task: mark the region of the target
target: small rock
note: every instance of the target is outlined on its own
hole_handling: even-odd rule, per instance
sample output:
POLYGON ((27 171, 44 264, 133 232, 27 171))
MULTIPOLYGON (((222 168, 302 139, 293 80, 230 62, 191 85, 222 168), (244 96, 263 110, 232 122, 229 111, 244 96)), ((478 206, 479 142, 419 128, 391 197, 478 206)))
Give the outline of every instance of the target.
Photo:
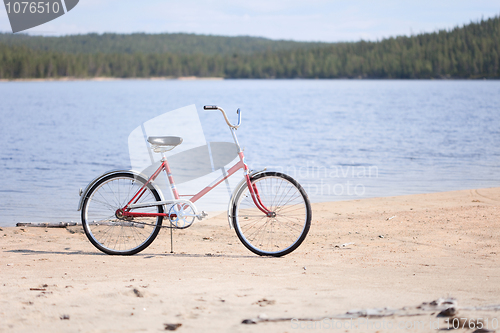
POLYGON ((174 331, 176 330, 181 326, 183 325, 180 323, 171 324, 169 323, 165 323, 164 326, 164 328, 165 330, 174 331))
POLYGON ((262 313, 258 315, 258 318, 262 320, 267 320, 269 318, 267 314, 263 313, 262 313))
POLYGON ((265 298, 262 299, 252 304, 260 305, 258 306, 262 307, 270 305, 273 305, 277 302, 274 300, 269 300, 265 298))
POLYGON ((143 293, 139 290, 136 288, 133 289, 134 294, 138 297, 144 297, 143 293))
POLYGON ((60 319, 63 320, 69 320, 70 318, 70 316, 66 314, 64 314, 60 316, 60 319))
POLYGON ((450 317, 455 316, 458 312, 458 310, 454 307, 450 307, 446 309, 441 311, 437 316, 438 317, 450 317))
POLYGON ((377 236, 380 238, 384 238, 384 236, 382 235, 377 236))
POLYGON ((255 320, 251 319, 246 319, 242 321, 242 324, 257 324, 255 320))

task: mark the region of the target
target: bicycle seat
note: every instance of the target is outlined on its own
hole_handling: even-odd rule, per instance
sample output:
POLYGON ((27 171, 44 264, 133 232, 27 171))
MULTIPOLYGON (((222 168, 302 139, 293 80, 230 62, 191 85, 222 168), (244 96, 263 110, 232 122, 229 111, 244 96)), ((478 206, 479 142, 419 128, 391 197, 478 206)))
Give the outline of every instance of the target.
POLYGON ((155 146, 162 147, 170 147, 170 149, 172 149, 177 146, 181 144, 184 140, 180 137, 170 136, 151 136, 147 138, 148 142, 155 146))

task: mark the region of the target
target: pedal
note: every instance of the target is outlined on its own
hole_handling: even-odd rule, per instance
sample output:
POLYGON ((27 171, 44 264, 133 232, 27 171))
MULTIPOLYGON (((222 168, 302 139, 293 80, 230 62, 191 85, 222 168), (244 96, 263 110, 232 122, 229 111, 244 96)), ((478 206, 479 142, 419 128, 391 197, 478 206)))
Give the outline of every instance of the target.
POLYGON ((197 220, 202 220, 204 218, 208 216, 208 215, 209 214, 204 211, 203 211, 199 214, 195 216, 199 219, 197 220))

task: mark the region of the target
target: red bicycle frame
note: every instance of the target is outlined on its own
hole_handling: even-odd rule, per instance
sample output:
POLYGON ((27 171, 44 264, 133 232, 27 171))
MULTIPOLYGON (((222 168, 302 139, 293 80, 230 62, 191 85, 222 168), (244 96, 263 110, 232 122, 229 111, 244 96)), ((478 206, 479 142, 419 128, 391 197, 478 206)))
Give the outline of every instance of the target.
MULTIPOLYGON (((169 165, 167 160, 164 156, 162 159, 162 163, 159 167, 128 203, 122 208, 116 211, 117 217, 144 217, 159 216, 175 218, 176 214, 157 213, 131 212, 129 207, 134 204, 136 204, 145 192, 148 185, 155 180, 162 171, 166 172, 175 200, 180 200, 180 196, 175 185, 174 179, 169 165)), ((205 195, 240 169, 244 170, 247 184, 253 201, 258 209, 268 216, 272 216, 276 213, 270 211, 262 202, 256 186, 250 181, 248 166, 245 164, 243 151, 240 150, 238 154, 240 161, 230 168, 225 176, 221 177, 189 199, 192 204, 205 195)), ((151 207, 155 205, 155 203, 151 203, 151 207)), ((173 201, 174 205, 177 202, 173 201)))

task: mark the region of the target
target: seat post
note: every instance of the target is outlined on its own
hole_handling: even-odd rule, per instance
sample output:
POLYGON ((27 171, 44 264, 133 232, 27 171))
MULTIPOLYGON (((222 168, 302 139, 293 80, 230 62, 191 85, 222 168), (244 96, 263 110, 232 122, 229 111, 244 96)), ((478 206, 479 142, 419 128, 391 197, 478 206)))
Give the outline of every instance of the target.
MULTIPOLYGON (((153 151, 161 154, 161 160, 163 169, 166 174, 171 187, 171 190, 176 200, 181 199, 177 191, 170 167, 167 160, 167 158, 164 153, 173 149, 177 146, 181 144, 183 140, 181 137, 172 137, 168 136, 166 137, 148 137, 147 140, 152 146, 153 151)), ((168 214, 167 214, 170 224, 169 229, 170 227, 171 248, 170 253, 173 253, 173 225, 168 214)))
MULTIPOLYGON (((180 199, 180 197, 177 191, 171 171, 167 159, 165 155, 165 152, 162 148, 161 153, 161 157, 162 155, 161 161, 164 167, 164 170, 167 176, 169 182, 171 186, 171 189, 174 195, 175 199, 180 199)), ((174 228, 170 220, 170 218, 167 214, 167 218, 169 219, 170 227, 169 225, 170 233, 170 253, 174 253, 173 248, 173 228, 174 228)))

